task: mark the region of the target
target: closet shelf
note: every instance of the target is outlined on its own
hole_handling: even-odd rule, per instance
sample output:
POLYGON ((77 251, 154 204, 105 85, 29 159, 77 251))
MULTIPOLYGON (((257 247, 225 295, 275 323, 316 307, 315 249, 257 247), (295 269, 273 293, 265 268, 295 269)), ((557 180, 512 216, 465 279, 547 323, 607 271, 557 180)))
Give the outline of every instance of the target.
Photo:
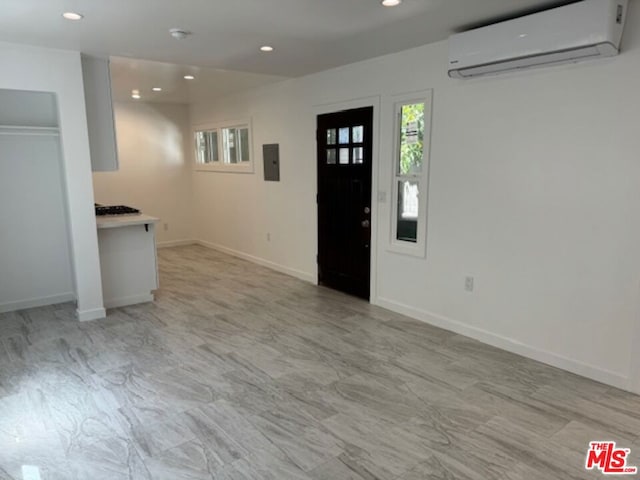
POLYGON ((59 135, 59 128, 57 127, 26 126, 12 125, 0 125, 0 135, 38 135, 55 136, 59 135))

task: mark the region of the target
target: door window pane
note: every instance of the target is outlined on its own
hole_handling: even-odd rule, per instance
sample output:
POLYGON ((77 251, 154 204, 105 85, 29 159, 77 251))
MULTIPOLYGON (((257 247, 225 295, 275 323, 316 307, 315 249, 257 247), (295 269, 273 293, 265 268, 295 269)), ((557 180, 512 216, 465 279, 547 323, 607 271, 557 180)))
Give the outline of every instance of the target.
POLYGON ((350 129, 348 128, 340 128, 339 131, 339 143, 342 144, 346 144, 350 143, 349 140, 349 135, 350 129))
POLYGON ((334 145, 336 144, 337 136, 336 129, 328 129, 327 132, 327 145, 334 145))
POLYGON ((420 175, 422 171, 422 164, 424 156, 425 103, 416 103, 403 105, 401 111, 400 133, 399 172, 400 175, 420 175))
POLYGON ((397 239, 415 243, 417 242, 417 226, 419 210, 419 183, 415 181, 403 181, 398 181, 398 201, 397 224, 397 239))
POLYGON ((364 140, 364 127, 362 126, 355 126, 357 127, 353 127, 352 132, 353 143, 362 143, 364 140))
POLYGON ((342 165, 349 164, 350 151, 349 148, 341 148, 340 150, 339 159, 339 163, 342 165))
POLYGON ((328 149, 327 152, 327 164, 336 164, 337 156, 336 149, 328 149))
POLYGON ((356 164, 363 164, 364 162, 364 148, 362 147, 357 147, 353 149, 353 163, 356 164))

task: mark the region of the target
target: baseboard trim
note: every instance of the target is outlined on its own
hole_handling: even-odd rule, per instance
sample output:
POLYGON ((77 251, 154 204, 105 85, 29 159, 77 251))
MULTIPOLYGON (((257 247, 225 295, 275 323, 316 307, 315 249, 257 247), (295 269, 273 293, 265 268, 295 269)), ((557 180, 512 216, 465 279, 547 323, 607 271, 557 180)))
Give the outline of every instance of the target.
POLYGON ((0 313, 4 313, 14 311, 51 305, 75 301, 76 297, 73 292, 64 293, 55 295, 12 302, 0 304, 0 313))
POLYGON ((315 284, 316 280, 314 275, 295 269, 258 257, 239 251, 226 247, 202 240, 198 240, 196 243, 201 246, 222 252, 260 265, 271 269, 297 278, 311 283, 315 284))
POLYGON ((137 304, 153 302, 154 300, 154 295, 150 293, 151 294, 143 294, 124 297, 114 298, 115 299, 104 300, 105 308, 109 309, 114 308, 123 307, 137 304))
POLYGON ((185 246, 193 245, 198 243, 197 241, 193 240, 188 240, 184 239, 186 240, 177 240, 161 242, 157 242, 156 246, 158 249, 185 246))
POLYGON ((105 308, 96 308, 98 309, 87 310, 81 311, 76 309, 76 316, 79 321, 85 322, 102 319, 106 318, 106 312, 105 308))
POLYGON ((599 382, 629 391, 633 391, 630 379, 623 375, 578 361, 550 352, 526 345, 516 340, 489 332, 483 329, 471 326, 458 321, 385 298, 378 297, 376 301, 377 305, 387 309, 413 318, 443 329, 472 338, 484 343, 570 372, 599 382))

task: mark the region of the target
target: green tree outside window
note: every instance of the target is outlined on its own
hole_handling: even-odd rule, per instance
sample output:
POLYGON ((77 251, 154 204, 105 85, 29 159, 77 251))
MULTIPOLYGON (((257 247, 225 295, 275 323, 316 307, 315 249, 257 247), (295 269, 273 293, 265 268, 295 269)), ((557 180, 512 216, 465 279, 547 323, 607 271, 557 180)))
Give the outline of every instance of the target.
POLYGON ((412 175, 421 174, 424 152, 425 112, 425 103, 414 104, 404 105, 402 108, 400 152, 400 175, 412 175))

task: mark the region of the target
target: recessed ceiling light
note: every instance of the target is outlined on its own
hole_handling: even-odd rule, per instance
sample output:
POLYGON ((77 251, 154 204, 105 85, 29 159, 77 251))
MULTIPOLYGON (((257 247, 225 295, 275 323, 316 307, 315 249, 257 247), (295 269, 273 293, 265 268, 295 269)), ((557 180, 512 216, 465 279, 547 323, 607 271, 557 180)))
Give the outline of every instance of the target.
POLYGON ((140 91, 136 89, 132 90, 132 95, 131 95, 133 99, 137 99, 135 100, 141 99, 140 91))
POLYGON ((382 0, 381 3, 383 6, 388 7, 392 7, 400 5, 402 2, 402 0, 382 0))
POLYGON ((157 92, 161 92, 162 90, 162 88, 160 87, 154 87, 153 86, 152 91, 157 92))
POLYGON ((62 15, 65 19, 75 21, 81 20, 85 17, 83 15, 75 12, 66 12, 62 14, 62 15))
POLYGON ((265 45, 260 48, 260 50, 263 52, 273 52, 274 50, 273 46, 265 45))
POLYGON ((185 74, 184 79, 189 80, 194 80, 195 78, 195 76, 191 75, 186 75, 185 74))

